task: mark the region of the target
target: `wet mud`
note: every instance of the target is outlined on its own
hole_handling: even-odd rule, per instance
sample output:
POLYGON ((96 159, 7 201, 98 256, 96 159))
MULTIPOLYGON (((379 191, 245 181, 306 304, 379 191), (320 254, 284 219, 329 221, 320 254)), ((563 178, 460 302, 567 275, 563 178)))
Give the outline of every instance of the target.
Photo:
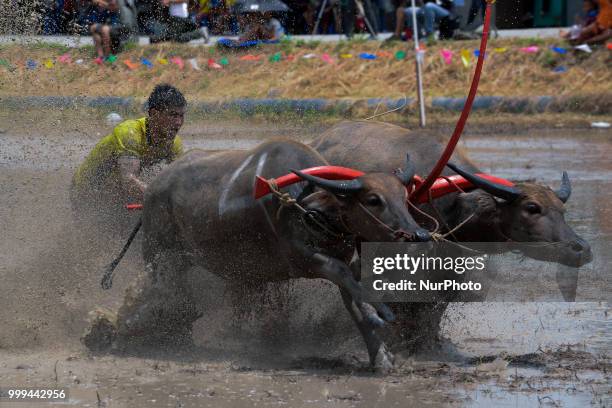
MULTIPOLYGON (((101 291, 99 284, 101 270, 121 248, 126 235, 107 233, 73 222, 67 191, 74 168, 109 127, 102 121, 84 121, 76 115, 69 122, 33 124, 21 118, 0 127, 0 387, 68 387, 71 400, 57 405, 125 407, 359 406, 611 406, 610 354, 612 339, 609 298, 598 302, 564 303, 560 293, 558 302, 451 304, 443 321, 444 346, 412 356, 398 352, 395 370, 386 376, 377 375, 368 368, 365 347, 342 305, 335 288, 328 283, 300 281, 271 288, 264 297, 253 296, 236 309, 227 284, 212 276, 198 289, 205 314, 196 324, 194 348, 161 351, 149 349, 103 355, 90 355, 79 341, 87 324, 88 313, 96 307, 118 308, 128 285, 143 271, 138 238, 118 268, 112 290, 101 291)), ((565 129, 538 129, 531 132, 496 134, 493 127, 490 133, 467 134, 463 146, 484 171, 514 179, 533 179, 556 186, 564 169, 570 173, 574 189, 566 217, 573 228, 592 244, 595 261, 579 271, 578 294, 590 270, 610 270, 612 233, 612 135, 605 131, 577 131, 565 129)), ((321 126, 274 125, 244 122, 220 124, 194 122, 183 130, 185 145, 209 150, 248 148, 269 137, 284 136, 306 141, 320 132, 321 126)), ((13 406, 3 400, 0 406, 13 406)))

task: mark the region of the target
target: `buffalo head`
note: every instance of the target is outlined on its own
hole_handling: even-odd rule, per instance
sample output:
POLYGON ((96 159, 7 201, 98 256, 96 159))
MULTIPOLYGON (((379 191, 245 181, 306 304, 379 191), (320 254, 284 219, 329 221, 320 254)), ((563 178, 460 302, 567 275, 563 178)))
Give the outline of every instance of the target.
POLYGON ((590 262, 592 258, 590 246, 586 241, 577 235, 564 219, 565 210, 564 205, 571 195, 571 185, 567 173, 563 172, 560 189, 554 191, 547 186, 531 183, 518 183, 512 187, 496 184, 468 172, 452 164, 448 164, 449 167, 483 191, 477 191, 460 195, 459 200, 470 201, 477 218, 481 217, 487 220, 473 220, 478 224, 486 224, 502 236, 503 240, 522 243, 533 243, 533 245, 521 245, 521 250, 529 257, 545 261, 553 261, 573 267, 579 267, 590 262))
POLYGON ((414 169, 407 157, 407 166, 395 174, 371 173, 352 180, 330 180, 324 179, 293 170, 295 174, 323 189, 311 195, 304 200, 304 205, 311 210, 317 210, 332 218, 345 229, 366 241, 387 241, 398 239, 419 242, 425 242, 430 240, 430 234, 416 223, 410 214, 406 206, 407 194, 406 186, 410 183, 414 175, 414 169))

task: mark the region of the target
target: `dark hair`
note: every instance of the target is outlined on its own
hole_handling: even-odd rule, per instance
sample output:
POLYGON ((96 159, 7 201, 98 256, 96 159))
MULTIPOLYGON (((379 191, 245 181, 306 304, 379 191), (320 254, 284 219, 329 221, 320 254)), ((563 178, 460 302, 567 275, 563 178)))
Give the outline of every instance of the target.
POLYGON ((161 110, 165 110, 169 108, 182 107, 186 106, 186 101, 182 93, 176 88, 168 84, 157 84, 148 99, 147 104, 147 110, 149 111, 152 109, 161 110))

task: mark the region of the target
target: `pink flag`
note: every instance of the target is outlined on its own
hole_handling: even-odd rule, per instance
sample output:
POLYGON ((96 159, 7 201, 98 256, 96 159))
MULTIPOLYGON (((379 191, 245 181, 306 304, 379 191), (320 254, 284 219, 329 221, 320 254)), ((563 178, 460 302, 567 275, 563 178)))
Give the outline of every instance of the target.
POLYGON ((453 50, 443 49, 440 51, 442 57, 447 65, 450 65, 452 61, 453 55, 453 50))
POLYGON ((520 51, 527 53, 536 53, 539 51, 539 47, 537 46, 528 46, 530 47, 526 47, 520 48, 520 51))
POLYGON ((67 64, 71 62, 71 58, 70 54, 67 53, 62 55, 57 58, 59 62, 65 63, 67 64))
POLYGON ((321 59, 326 62, 330 64, 334 64, 334 62, 332 58, 330 57, 328 53, 325 53, 321 55, 321 59))
POLYGON ((174 57, 170 58, 170 61, 178 66, 179 66, 180 69, 183 69, 184 67, 184 61, 179 57, 174 57))

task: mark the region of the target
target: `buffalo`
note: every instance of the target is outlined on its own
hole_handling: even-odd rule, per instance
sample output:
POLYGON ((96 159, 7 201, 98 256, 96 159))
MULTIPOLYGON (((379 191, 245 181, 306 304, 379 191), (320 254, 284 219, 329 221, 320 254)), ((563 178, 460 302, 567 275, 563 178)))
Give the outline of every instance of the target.
MULTIPOLYGON (((588 263, 593 259, 589 244, 575 233, 564 219, 564 203, 570 198, 571 186, 567 173, 563 173, 560 187, 556 192, 544 185, 532 183, 518 183, 513 187, 501 186, 474 175, 480 171, 460 150, 456 150, 451 159, 450 169, 445 169, 443 176, 452 175, 451 169, 468 179, 476 188, 466 192, 455 192, 434 200, 431 204, 423 204, 419 208, 435 218, 443 233, 458 228, 447 238, 467 242, 501 242, 509 250, 514 243, 526 256, 539 260, 556 262, 573 267, 579 267, 588 263)), ((312 141, 310 145, 335 165, 354 167, 366 172, 389 172, 398 167, 397 151, 408 151, 417 173, 424 176, 434 167, 446 144, 442 138, 410 131, 398 126, 379 122, 361 121, 344 121, 334 126, 312 141)), ((414 349, 429 345, 438 335, 440 321, 447 306, 446 302, 409 304, 391 304, 398 317, 394 327, 401 336, 404 344, 414 349)), ((432 222, 426 218, 420 218, 415 214, 417 221, 423 223, 432 222)))
MULTIPOLYGON (((589 244, 574 232, 564 219, 564 203, 570 198, 571 186, 567 173, 563 173, 560 188, 556 191, 540 184, 530 183, 518 183, 513 187, 498 185, 475 175, 480 170, 458 149, 451 158, 450 170, 444 170, 443 175, 452 175, 453 170, 468 179, 476 188, 470 191, 452 193, 435 200, 432 205, 426 204, 421 208, 438 220, 440 225, 448 230, 454 229, 474 213, 472 217, 452 234, 454 240, 466 242, 489 242, 522 243, 520 247, 530 258, 546 261, 555 261, 571 267, 579 267, 588 263, 593 259, 589 244), (554 245, 526 245, 524 243, 549 243, 554 245)), ((310 145, 329 161, 340 166, 354 167, 366 172, 389 172, 401 165, 395 156, 397 151, 409 151, 417 174, 426 175, 434 166, 445 146, 444 140, 432 136, 420 134, 398 126, 379 122, 357 121, 345 121, 331 128, 313 141, 310 145)))
MULTIPOLYGON (((413 178, 414 170, 409 163, 398 173, 369 173, 352 180, 328 180, 292 170, 305 181, 283 188, 284 202, 270 194, 257 201, 253 196, 255 176, 270 178, 282 176, 292 169, 303 169, 328 164, 321 155, 308 146, 289 140, 277 140, 264 143, 249 151, 227 151, 211 154, 200 151, 189 152, 160 173, 146 190, 142 215, 143 253, 147 271, 145 281, 130 290, 113 323, 113 333, 105 338, 110 342, 128 344, 141 341, 190 342, 193 323, 202 315, 196 301, 202 294, 192 292, 193 285, 185 278, 187 269, 197 266, 223 278, 233 285, 258 287, 258 284, 299 278, 326 279, 338 286, 343 302, 364 338, 371 363, 377 370, 388 370, 392 365, 394 357, 374 330, 395 318, 389 307, 381 303, 364 303, 358 272, 349 266, 361 241, 429 241, 431 235, 414 221, 405 204, 407 186, 413 178)), ((92 349, 96 343, 95 324, 83 341, 92 349)))

